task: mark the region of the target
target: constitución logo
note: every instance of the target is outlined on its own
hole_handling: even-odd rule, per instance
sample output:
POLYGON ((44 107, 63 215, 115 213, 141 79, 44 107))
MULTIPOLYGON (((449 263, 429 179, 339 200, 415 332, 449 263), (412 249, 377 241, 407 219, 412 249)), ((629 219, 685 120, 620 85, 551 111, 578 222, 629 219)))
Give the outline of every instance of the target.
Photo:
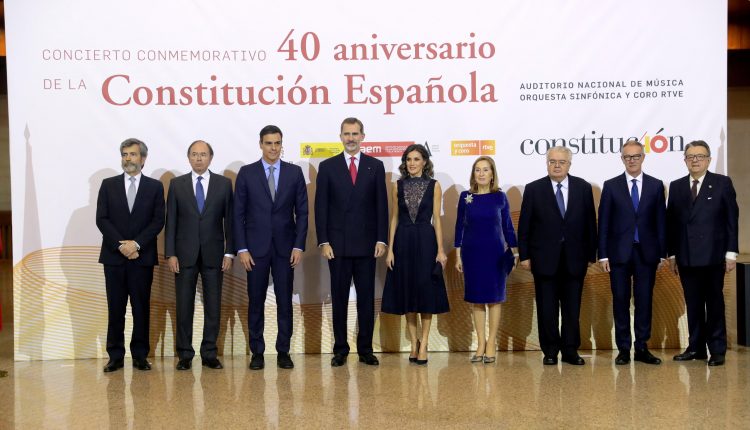
POLYGON ((521 141, 519 150, 524 155, 545 155, 549 149, 555 146, 562 146, 567 147, 575 154, 597 154, 620 153, 625 142, 632 139, 636 140, 642 144, 646 153, 683 152, 685 144, 684 137, 679 135, 662 134, 665 128, 661 127, 652 137, 647 131, 640 136, 618 137, 592 131, 588 134, 584 133, 582 136, 565 138, 560 137, 544 138, 528 138, 521 141))

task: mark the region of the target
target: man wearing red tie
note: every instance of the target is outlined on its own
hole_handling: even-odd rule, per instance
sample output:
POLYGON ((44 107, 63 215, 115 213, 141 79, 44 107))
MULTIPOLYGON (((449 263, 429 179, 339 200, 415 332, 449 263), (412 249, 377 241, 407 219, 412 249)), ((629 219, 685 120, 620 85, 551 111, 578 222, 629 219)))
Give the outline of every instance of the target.
POLYGON ((703 360, 707 358, 706 347, 710 353, 708 366, 719 366, 724 364, 727 345, 723 291, 724 275, 735 269, 738 250, 738 207, 732 182, 729 177, 707 171, 711 160, 710 148, 706 142, 698 140, 690 143, 685 147, 684 160, 690 174, 674 181, 670 184, 667 208, 667 250, 673 271, 679 274, 686 302, 689 336, 688 349, 674 357, 675 361, 703 360))
POLYGON ((378 359, 373 355, 372 338, 374 327, 374 286, 376 259, 385 254, 388 231, 388 213, 384 166, 381 161, 360 152, 360 145, 365 136, 362 122, 355 118, 347 118, 341 123, 340 137, 344 147, 343 153, 321 162, 316 185, 317 191, 315 205, 316 229, 319 246, 323 257, 328 260, 331 279, 331 288, 334 340, 332 367, 345 365, 350 350, 347 339, 347 314, 350 287, 353 279, 357 297, 358 328, 357 345, 359 361, 369 365, 379 365, 378 359))

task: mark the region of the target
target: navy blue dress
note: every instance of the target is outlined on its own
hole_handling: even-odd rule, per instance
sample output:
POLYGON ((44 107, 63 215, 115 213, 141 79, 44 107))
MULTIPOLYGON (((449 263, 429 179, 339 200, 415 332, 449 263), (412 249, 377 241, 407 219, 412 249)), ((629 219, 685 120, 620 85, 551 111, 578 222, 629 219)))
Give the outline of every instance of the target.
POLYGON ((514 259, 511 247, 517 246, 516 236, 510 215, 509 203, 505 194, 501 191, 484 194, 474 194, 465 191, 461 193, 458 204, 455 234, 455 248, 460 247, 464 274, 465 293, 464 300, 471 303, 482 304, 504 302, 506 298, 506 278, 513 267, 514 259))
POLYGON ((399 216, 393 244, 394 260, 393 270, 388 270, 383 295, 381 309, 385 313, 401 315, 413 312, 435 314, 449 312, 449 307, 442 267, 436 260, 438 247, 432 222, 435 180, 424 178, 408 178, 397 181, 399 216))

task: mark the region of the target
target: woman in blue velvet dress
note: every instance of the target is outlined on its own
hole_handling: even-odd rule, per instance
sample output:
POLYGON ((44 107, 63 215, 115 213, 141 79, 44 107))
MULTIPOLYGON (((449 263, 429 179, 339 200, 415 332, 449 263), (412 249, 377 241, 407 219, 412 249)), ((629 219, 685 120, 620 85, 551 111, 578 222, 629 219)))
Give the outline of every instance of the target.
POLYGON ((413 144, 405 150, 399 170, 402 176, 394 185, 392 192, 393 208, 390 220, 389 248, 386 261, 388 268, 381 309, 385 313, 405 315, 411 344, 410 361, 422 365, 427 364, 428 342, 433 314, 448 312, 449 308, 443 273, 447 258, 443 249, 440 213, 441 209, 442 193, 439 183, 433 179, 432 163, 424 146, 413 144), (417 313, 420 313, 421 331, 417 331, 417 313))
POLYGON ((470 358, 472 362, 494 363, 496 355, 496 338, 500 320, 500 303, 506 300, 506 278, 515 264, 514 252, 512 248, 517 246, 516 236, 510 215, 509 203, 505 194, 499 189, 495 164, 491 157, 481 156, 474 162, 470 179, 470 190, 461 193, 458 204, 455 234, 455 243, 457 258, 456 269, 464 274, 465 300, 472 304, 472 313, 478 340, 476 353, 470 358), (485 321, 489 313, 489 331, 485 338, 485 321))

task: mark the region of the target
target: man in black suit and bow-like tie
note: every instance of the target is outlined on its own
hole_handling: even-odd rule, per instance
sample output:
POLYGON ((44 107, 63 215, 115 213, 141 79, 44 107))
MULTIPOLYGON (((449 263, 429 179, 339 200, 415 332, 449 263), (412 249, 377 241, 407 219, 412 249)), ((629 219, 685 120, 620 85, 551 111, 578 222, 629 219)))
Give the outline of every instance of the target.
POLYGON ((634 360, 650 364, 660 364, 661 360, 650 353, 646 344, 651 335, 652 301, 657 267, 666 256, 666 206, 663 182, 642 172, 642 166, 645 156, 642 144, 633 138, 624 144, 621 151, 621 157, 626 172, 604 182, 600 201, 598 225, 599 229, 599 262, 602 269, 609 273, 612 293, 616 343, 619 351, 614 364, 623 365, 630 363, 630 351, 632 343, 630 323, 631 279, 635 308, 634 321, 635 343, 634 360))
POLYGON ((283 133, 277 126, 269 125, 260 130, 260 148, 263 156, 259 161, 242 167, 237 176, 235 187, 234 228, 235 246, 238 250, 237 256, 247 273, 247 286, 249 302, 248 317, 251 357, 249 368, 253 370, 264 369, 264 306, 269 280, 269 273, 273 275, 274 292, 276 297, 278 334, 276 339, 277 367, 290 370, 295 366, 289 354, 293 325, 293 314, 292 301, 294 269, 302 259, 308 226, 308 199, 305 179, 301 167, 281 160, 283 133))
POLYGON ((317 237, 322 256, 328 260, 330 270, 334 342, 332 367, 345 365, 350 348, 347 339, 347 315, 350 288, 353 279, 357 297, 358 326, 357 347, 360 362, 370 365, 379 365, 378 360, 373 353, 372 340, 374 325, 374 287, 376 259, 385 254, 388 231, 388 213, 384 166, 381 161, 360 152, 360 145, 365 136, 362 122, 356 118, 346 118, 341 124, 340 137, 344 147, 344 152, 320 163, 316 186, 315 216, 317 237))
POLYGON ((157 245, 157 236, 164 226, 164 190, 160 181, 145 176, 141 172, 148 154, 148 147, 138 139, 130 138, 120 143, 121 165, 125 173, 103 180, 97 199, 96 223, 103 236, 99 262, 104 265, 105 284, 108 308, 107 351, 110 360, 104 368, 104 372, 113 372, 123 367, 125 354, 124 335, 126 308, 130 298, 133 321, 130 349, 134 368, 141 370, 151 370, 151 365, 146 358, 150 350, 149 333, 150 297, 154 266, 158 264, 157 245))
POLYGON ((711 355, 708 361, 708 366, 719 366, 724 364, 727 345, 723 287, 725 274, 735 269, 738 250, 738 221, 739 211, 734 187, 729 177, 707 171, 711 160, 711 152, 707 142, 699 140, 687 144, 683 158, 690 174, 674 181, 670 184, 667 208, 667 251, 673 271, 679 274, 685 297, 689 334, 689 343, 687 349, 673 358, 677 361, 702 360, 707 359, 706 346, 711 355))
POLYGON ((231 268, 234 249, 232 243, 232 187, 230 179, 208 170, 214 154, 211 145, 198 139, 189 146, 187 153, 192 172, 171 180, 167 200, 167 212, 165 249, 169 270, 175 274, 176 312, 177 326, 176 347, 179 360, 176 370, 189 370, 195 353, 192 343, 194 309, 197 279, 200 273, 203 287, 204 326, 200 352, 203 366, 215 369, 224 368, 217 357, 217 339, 219 331, 223 273, 231 268))
POLYGON ((566 147, 555 146, 549 149, 546 155, 548 175, 526 185, 524 190, 518 231, 520 266, 531 270, 534 278, 537 310, 538 334, 544 356, 543 363, 547 365, 557 364, 557 354, 562 351, 562 361, 574 365, 584 365, 584 360, 577 352, 580 342, 579 317, 583 283, 589 263, 595 262, 597 245, 596 216, 591 185, 582 179, 568 174, 572 160, 572 152, 566 147), (558 315, 561 311, 562 318, 561 333, 558 315))

